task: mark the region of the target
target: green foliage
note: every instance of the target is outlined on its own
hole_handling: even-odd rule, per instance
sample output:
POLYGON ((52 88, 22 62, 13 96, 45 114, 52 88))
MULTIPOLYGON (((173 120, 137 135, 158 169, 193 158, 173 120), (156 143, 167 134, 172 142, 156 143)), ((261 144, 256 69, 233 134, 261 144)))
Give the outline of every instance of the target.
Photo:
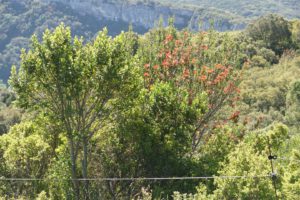
POLYGON ((74 195, 74 190, 72 186, 72 182, 68 179, 71 179, 72 175, 70 167, 70 162, 71 162, 68 154, 69 154, 67 147, 67 142, 66 138, 61 140, 64 141, 55 149, 56 151, 56 156, 51 158, 51 162, 45 175, 45 182, 47 183, 48 197, 49 195, 51 199, 68 199, 75 198, 74 195))
MULTIPOLYGON (((37 126, 32 122, 23 122, 20 124, 14 126, 9 132, 10 133, 0 136, 0 153, 2 161, 1 163, 3 169, 0 171, 2 176, 9 177, 37 178, 43 178, 50 160, 50 146, 45 142, 44 131, 43 129, 37 126)), ((6 184, 5 188, 1 188, 0 194, 1 196, 10 195, 17 193, 24 196, 33 197, 37 191, 41 191, 44 187, 43 183, 38 182, 26 184, 27 183, 19 183, 22 185, 14 184, 9 184, 9 182, 3 182, 6 184)))
POLYGON ((180 32, 173 27, 171 18, 168 28, 160 26, 141 37, 130 31, 112 38, 107 35, 107 30, 103 30, 91 42, 85 42, 83 38, 73 37, 69 28, 62 25, 52 31, 46 30, 41 41, 34 35, 31 50, 22 50, 21 65, 19 69, 14 68, 10 82, 16 94, 2 86, 0 90, 0 120, 6 126, 0 139, 0 177, 17 177, 42 178, 42 181, 16 183, 2 181, 0 187, 0 194, 3 198, 46 199, 159 199, 172 198, 176 200, 209 199, 275 199, 272 179, 268 176, 272 170, 268 157, 271 147, 272 155, 278 155, 278 161, 274 162, 274 168, 278 176, 275 180, 279 197, 285 199, 298 199, 300 179, 297 162, 299 158, 299 126, 299 56, 293 51, 286 51, 277 63, 279 58, 264 42, 250 39, 242 33, 219 33, 212 30, 195 34, 185 30, 180 32), (213 179, 205 180, 176 180, 152 181, 148 180, 108 181, 76 181, 77 178, 138 177, 184 177, 186 176, 217 176, 213 179), (14 125, 20 121, 19 111, 14 106, 24 107, 24 119, 20 124, 14 125), (225 178, 225 176, 243 176, 238 178, 225 178), (280 123, 274 121, 287 123, 288 127, 280 123), (241 90, 239 102, 239 92, 238 85, 241 90), (254 177, 261 175, 266 177, 254 177))
POLYGON ((255 56, 252 57, 251 61, 251 65, 257 67, 264 67, 268 66, 268 62, 267 61, 264 57, 255 55, 255 56))
POLYGON ((36 200, 47 200, 48 199, 47 195, 45 191, 43 191, 37 196, 36 200))
POLYGON ((258 19, 248 26, 246 30, 246 34, 255 41, 260 41, 266 48, 271 49, 278 55, 281 55, 284 51, 284 50, 288 49, 292 47, 291 34, 289 26, 289 22, 282 17, 275 15, 267 15, 269 16, 265 16, 258 19))
POLYGON ((300 186, 300 179, 299 162, 300 158, 299 155, 299 151, 294 151, 290 158, 290 163, 288 164, 285 176, 283 187, 283 191, 285 195, 286 199, 295 199, 299 198, 300 194, 299 192, 300 186))
MULTIPOLYGON (((230 153, 226 155, 226 159, 222 163, 222 167, 218 172, 219 176, 246 176, 243 178, 232 178, 216 177, 214 183, 216 187, 212 194, 208 193, 206 185, 202 183, 198 188, 198 193, 186 195, 177 193, 174 196, 175 199, 183 200, 221 199, 274 199, 275 197, 274 188, 272 180, 269 176, 271 169, 270 161, 268 160, 269 150, 269 144, 274 154, 280 150, 288 136, 287 131, 288 133, 287 127, 281 124, 274 124, 267 129, 269 130, 262 130, 258 132, 249 133, 245 138, 245 140, 236 145, 230 153)), ((287 193, 281 192, 284 180, 285 173, 283 168, 277 165, 276 168, 279 175, 275 180, 277 187, 279 196, 284 197, 287 193)), ((294 188, 293 191, 297 191, 294 188)))
POLYGON ((21 118, 21 114, 20 110, 14 107, 13 107, 12 103, 15 99, 15 95, 3 85, 2 87, 0 84, 0 135, 1 135, 8 132, 9 128, 15 124, 20 122, 21 118))
MULTIPOLYGON (((205 159, 197 159, 193 156, 198 151, 198 147, 204 143, 204 139, 199 130, 208 127, 204 125, 203 121, 211 126, 215 123, 210 117, 222 107, 230 101, 235 92, 235 87, 230 84, 236 74, 234 68, 225 67, 229 65, 236 66, 237 54, 234 48, 235 44, 226 36, 218 38, 217 33, 211 32, 205 39, 205 33, 196 35, 186 32, 179 32, 171 26, 165 29, 161 27, 150 32, 146 37, 141 39, 137 55, 140 74, 130 87, 137 87, 136 91, 126 95, 129 99, 116 100, 115 104, 119 110, 115 122, 110 122, 97 134, 98 138, 109 138, 102 149, 98 143, 99 151, 110 152, 102 158, 103 172, 97 172, 114 177, 134 177, 138 176, 151 177, 183 176, 190 175, 203 175, 202 166, 205 159), (200 80, 201 74, 207 73, 208 81, 216 81, 216 85, 207 86, 204 80, 200 80), (166 61, 169 57, 185 61, 185 63, 172 64, 172 59, 166 61), (178 47, 178 59, 175 55, 175 42, 183 46, 178 47), (208 108, 209 104, 214 102, 219 106, 208 108), (199 66, 199 75, 192 72, 197 70, 199 66), (196 59, 199 54, 202 59, 196 59), (191 44, 195 48, 189 48, 191 44), (211 95, 207 91, 211 89, 211 95), (224 60, 225 66, 221 65, 224 60), (214 97, 212 90, 216 93, 214 97), (186 74, 191 75, 186 78, 186 74), (159 57, 160 52, 163 56, 159 57)), ((198 181, 169 181, 165 183, 155 183, 144 181, 131 183, 132 187, 128 187, 129 183, 117 183, 109 188, 112 192, 110 198, 124 198, 140 194, 138 188, 150 186, 153 198, 165 197, 172 194, 174 190, 189 192, 195 191, 194 187, 198 181)), ((216 165, 212 173, 217 170, 217 163, 223 158, 221 157, 212 162, 216 165)), ((220 136, 219 142, 226 140, 220 136)))
MULTIPOLYGON (((269 132, 263 131, 260 133, 252 133, 247 136, 244 141, 240 143, 227 155, 227 159, 223 162, 223 166, 219 172, 220 176, 247 176, 244 178, 221 178, 216 177, 214 183, 217 187, 212 194, 206 194, 205 188, 204 184, 199 186, 199 198, 197 195, 185 199, 260 199, 271 199, 275 198, 274 190, 272 181, 270 177, 266 177, 270 174, 270 164, 268 158, 269 153, 268 147, 269 143, 273 151, 278 151, 282 146, 283 142, 287 136, 287 128, 283 125, 279 124, 277 125, 271 126, 269 132), (252 178, 250 177, 263 176, 263 177, 252 178)), ((281 184, 282 178, 277 178, 276 180, 278 189, 282 186, 281 184)), ((277 171, 282 172, 280 168, 277 171)), ((177 198, 181 200, 186 198, 177 198)))
POLYGON ((273 50, 266 48, 262 41, 256 41, 248 37, 246 31, 243 31, 239 33, 234 35, 235 40, 237 40, 240 45, 240 46, 239 50, 241 54, 240 59, 240 63, 246 67, 268 67, 274 64, 277 64, 279 60, 279 56, 277 56, 273 50))
POLYGON ((242 110, 241 115, 253 129, 258 127, 256 126, 265 127, 275 121, 285 122, 285 116, 290 113, 287 110, 286 98, 291 86, 291 82, 296 82, 300 77, 299 64, 299 56, 295 56, 291 51, 283 56, 278 64, 274 65, 270 68, 260 69, 262 68, 252 68, 245 72, 244 78, 240 86, 242 101, 239 106, 240 106, 239 110, 242 110))
POLYGON ((293 83, 287 95, 286 104, 286 120, 289 125, 294 128, 295 128, 294 132, 297 133, 299 133, 300 129, 300 123, 299 125, 300 117, 300 83, 299 78, 297 81, 293 83))
MULTIPOLYGON (((213 129, 210 136, 206 138, 207 141, 201 147, 198 152, 194 157, 201 166, 199 166, 198 172, 205 176, 210 176, 219 175, 219 170, 221 167, 227 156, 243 138, 243 135, 245 131, 243 127, 231 124, 226 126, 221 126, 217 128, 213 129)), ((213 180, 206 180, 202 182, 206 187, 206 192, 211 193, 216 188, 213 184, 213 180)))
MULTIPOLYGON (((228 179, 216 178, 217 190, 213 193, 215 193, 215 199, 223 198, 230 199, 271 199, 275 198, 273 190, 273 186, 270 178, 262 178, 228 179)), ((269 162, 266 155, 260 155, 254 151, 254 149, 250 146, 246 144, 240 144, 228 157, 229 162, 220 172, 220 174, 235 176, 249 176, 264 175, 268 175, 270 172, 269 162)))
POLYGON ((296 20, 291 22, 292 30, 292 39, 297 49, 298 48, 299 50, 300 46, 300 20, 296 20))
MULTIPOLYGON (((157 83, 152 86, 150 91, 143 89, 140 93, 133 106, 127 109, 118 119, 117 144, 111 144, 110 149, 114 146, 113 151, 116 160, 111 155, 105 162, 114 162, 109 164, 109 166, 115 166, 118 162, 121 167, 117 168, 121 172, 115 171, 110 171, 111 176, 118 176, 118 174, 128 177, 137 176, 154 177, 183 176, 190 173, 194 165, 188 156, 191 151, 192 133, 195 128, 195 122, 198 117, 202 115, 206 108, 206 95, 200 93, 189 106, 188 93, 182 88, 178 88, 166 83, 157 83)), ((173 188, 177 188, 180 190, 188 190, 192 188, 193 183, 186 183, 184 187, 181 182, 171 181, 167 183, 150 184, 154 197, 160 197, 162 191, 166 195, 172 193, 173 188)), ((120 195, 128 194, 124 190, 120 195)), ((129 189, 134 192, 134 187, 125 189, 129 189)), ((121 186, 127 183, 120 183, 121 186)), ((145 183, 139 183, 146 186, 145 183)), ((125 197, 119 196, 120 199, 125 197)))
MULTIPOLYGON (((278 58, 272 50, 264 48, 260 48, 258 52, 258 55, 260 55, 267 61, 271 64, 277 64, 278 62, 278 58)), ((268 66, 266 63, 265 66, 268 66)), ((253 60, 252 61, 253 63, 253 60)))
MULTIPOLYGON (((12 70, 12 76, 10 82, 18 96, 18 105, 30 111, 37 111, 41 113, 45 113, 53 123, 60 127, 60 132, 67 137, 69 146, 72 169, 72 178, 76 179, 77 175, 77 166, 78 157, 82 158, 82 176, 87 178, 88 174, 88 155, 89 141, 96 131, 102 126, 101 121, 110 111, 109 100, 116 97, 117 93, 121 88, 121 84, 126 81, 126 75, 131 57, 127 57, 131 53, 127 51, 126 40, 124 33, 113 39, 107 36, 107 31, 105 30, 99 33, 95 40, 87 44, 83 44, 83 40, 76 37, 72 39, 70 29, 61 24, 52 32, 46 30, 43 36, 43 41, 40 43, 35 35, 32 40, 32 49, 27 52, 23 50, 21 58, 21 65, 18 73, 15 67, 12 70)), ((79 198, 80 190, 78 183, 74 180, 74 190, 76 194, 75 198, 79 198)), ((88 197, 88 181, 85 184, 84 196, 88 197)))

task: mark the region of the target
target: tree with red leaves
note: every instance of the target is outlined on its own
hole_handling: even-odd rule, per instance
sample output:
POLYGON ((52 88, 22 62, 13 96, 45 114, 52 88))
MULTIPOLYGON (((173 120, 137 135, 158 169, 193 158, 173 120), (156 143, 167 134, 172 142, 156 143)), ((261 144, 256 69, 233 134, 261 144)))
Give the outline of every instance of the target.
POLYGON ((205 92, 207 96, 207 110, 194 122, 195 130, 192 134, 193 139, 192 143, 194 151, 200 143, 203 136, 217 120, 217 114, 220 109, 226 105, 234 106, 234 102, 238 99, 237 95, 239 92, 238 85, 240 78, 240 73, 237 69, 239 55, 237 49, 237 44, 233 41, 225 34, 221 34, 211 30, 208 32, 201 32, 194 34, 186 31, 176 32, 172 26, 167 29, 161 30, 155 33, 149 33, 147 42, 141 47, 144 51, 142 60, 144 64, 144 79, 145 87, 151 92, 151 87, 157 83, 169 83, 178 88, 183 88, 188 92, 189 96, 188 100, 190 105, 199 93, 205 92))

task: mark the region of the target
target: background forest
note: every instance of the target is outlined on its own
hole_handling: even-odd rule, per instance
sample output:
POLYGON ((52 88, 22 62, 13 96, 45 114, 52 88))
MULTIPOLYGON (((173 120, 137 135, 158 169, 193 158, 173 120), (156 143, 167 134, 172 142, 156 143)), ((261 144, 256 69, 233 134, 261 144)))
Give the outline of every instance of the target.
MULTIPOLYGON (((22 49, 20 64, 12 67, 8 85, 0 84, 0 199, 173 199, 177 200, 228 199, 300 199, 300 148, 300 20, 286 20, 280 16, 271 14, 255 19, 242 31, 217 32, 213 27, 207 30, 194 31, 187 29, 178 30, 175 26, 173 17, 169 19, 168 26, 164 26, 162 21, 154 28, 139 36, 131 25, 126 32, 116 33, 114 37, 109 36, 106 28, 94 35, 77 36, 80 30, 60 23, 54 30, 43 29, 43 34, 32 35, 28 50, 22 49), (166 177, 174 179, 159 180, 166 177)), ((1 38, 0 47, 5 40, 1 38)))

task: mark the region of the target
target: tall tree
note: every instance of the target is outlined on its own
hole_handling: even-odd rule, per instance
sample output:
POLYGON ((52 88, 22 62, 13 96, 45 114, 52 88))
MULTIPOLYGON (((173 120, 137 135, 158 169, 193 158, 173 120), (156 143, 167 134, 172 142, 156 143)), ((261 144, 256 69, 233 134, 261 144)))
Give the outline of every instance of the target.
POLYGON ((84 191, 80 193, 80 186, 77 180, 79 177, 88 178, 88 163, 89 141, 96 131, 100 128, 109 108, 109 102, 118 92, 124 76, 125 76, 128 63, 125 41, 122 35, 114 39, 114 40, 107 36, 107 30, 100 32, 94 41, 84 44, 82 38, 72 38, 70 29, 61 24, 52 33, 48 30, 45 31, 42 42, 38 41, 37 37, 32 37, 32 48, 27 52, 23 51, 21 57, 21 65, 18 72, 13 68, 10 83, 13 87, 18 97, 18 101, 19 105, 25 108, 42 112, 50 116, 54 123, 60 126, 68 140, 68 145, 70 153, 71 168, 75 199, 89 199, 89 184, 87 180, 84 181, 84 191), (78 160, 81 159, 81 166, 82 172, 78 173, 78 160))
POLYGON ((248 26, 246 30, 246 34, 254 40, 263 42, 264 46, 268 48, 273 50, 277 55, 281 55, 284 51, 286 49, 290 48, 292 44, 292 37, 291 39, 292 34, 289 27, 289 22, 282 17, 272 14, 265 16, 258 19, 248 26))
MULTIPOLYGON (((215 122, 218 111, 226 105, 233 105, 239 91, 238 86, 240 75, 237 69, 239 64, 238 60, 240 55, 236 43, 229 38, 228 35, 221 35, 212 30, 208 32, 201 32, 195 35, 186 31, 178 32, 171 26, 167 29, 159 29, 155 32, 150 32, 145 41, 140 48, 140 53, 143 55, 141 60, 144 66, 144 80, 145 86, 151 93, 151 87, 157 83, 166 83, 170 84, 175 88, 180 88, 188 93, 187 101, 189 106, 193 106, 193 101, 197 99, 202 92, 207 96, 207 109, 203 110, 202 113, 195 118, 193 125, 195 129, 191 134, 193 135, 192 144, 194 151, 198 147, 204 135, 215 122)), ((183 93, 178 91, 178 101, 184 101, 184 99, 180 99, 183 93)))

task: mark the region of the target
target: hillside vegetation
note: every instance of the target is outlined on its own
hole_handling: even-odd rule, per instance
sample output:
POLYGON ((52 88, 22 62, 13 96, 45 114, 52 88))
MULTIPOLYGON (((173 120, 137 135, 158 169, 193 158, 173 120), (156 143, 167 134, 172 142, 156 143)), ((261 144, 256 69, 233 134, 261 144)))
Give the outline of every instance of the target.
POLYGON ((177 30, 170 17, 168 27, 159 25, 140 36, 131 30, 110 37, 107 29, 103 29, 90 39, 74 36, 71 27, 61 24, 54 29, 46 29, 42 34, 31 37, 29 50, 22 50, 20 65, 13 66, 8 89, 5 84, 0 84, 0 199, 139 199, 210 200, 260 199, 264 200, 279 199, 295 200, 300 198, 300 150, 300 108, 300 22, 296 20, 290 21, 277 15, 268 15, 259 18, 239 32, 219 32, 212 29, 204 31, 177 30))

